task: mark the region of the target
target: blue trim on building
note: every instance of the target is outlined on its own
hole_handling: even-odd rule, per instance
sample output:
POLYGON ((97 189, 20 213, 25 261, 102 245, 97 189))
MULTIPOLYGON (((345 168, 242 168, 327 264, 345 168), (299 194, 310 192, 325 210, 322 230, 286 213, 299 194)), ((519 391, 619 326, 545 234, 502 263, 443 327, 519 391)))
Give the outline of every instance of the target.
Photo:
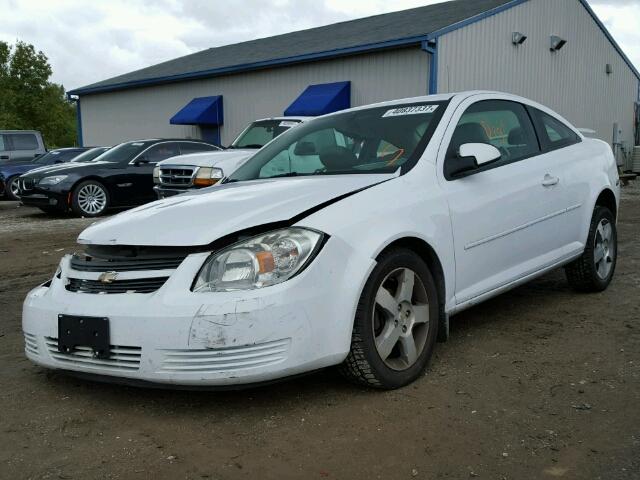
POLYGON ((434 95, 438 93, 438 59, 437 38, 432 39, 434 40, 428 41, 422 41, 422 49, 429 54, 429 68, 428 91, 428 95, 434 95))
POLYGON ((75 100, 76 106, 76 111, 77 133, 77 142, 80 147, 84 146, 83 143, 82 121, 81 106, 80 97, 75 100))
POLYGON ((223 115, 223 97, 220 95, 217 96, 195 97, 175 114, 171 117, 169 123, 175 125, 213 125, 218 126, 224 124, 223 115))
POLYGON ((619 45, 614 39, 606 27, 597 16, 586 0, 578 0, 587 11, 610 42, 629 67, 640 81, 640 73, 633 64, 623 51, 619 45))
MULTIPOLYGON (((69 95, 81 95, 122 90, 132 88, 205 78, 278 66, 282 66, 316 60, 333 58, 360 53, 370 52, 398 47, 404 47, 414 45, 420 45, 425 41, 434 40, 443 35, 472 24, 524 3, 529 0, 513 0, 500 6, 428 34, 369 44, 301 55, 263 61, 195 72, 191 72, 109 85, 103 87, 81 88, 70 91, 69 95)), ((611 43, 640 81, 640 74, 616 42, 585 0, 578 0, 589 13, 611 43)), ((437 57, 434 64, 437 72, 437 57)))
POLYGON ((351 106, 351 81, 343 81, 330 83, 310 85, 285 109, 284 116, 318 116, 350 108, 351 106))

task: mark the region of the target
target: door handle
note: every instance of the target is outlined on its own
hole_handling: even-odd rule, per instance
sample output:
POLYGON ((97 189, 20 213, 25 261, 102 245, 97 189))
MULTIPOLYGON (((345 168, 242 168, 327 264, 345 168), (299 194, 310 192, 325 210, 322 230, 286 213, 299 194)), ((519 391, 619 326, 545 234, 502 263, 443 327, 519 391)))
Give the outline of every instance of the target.
POLYGON ((9 159, 9 156, 7 155, 2 155, 1 157, 0 155, 0 159, 9 159))
POLYGON ((558 177, 554 177, 548 174, 546 174, 543 179, 542 184, 544 187, 548 187, 553 186, 559 183, 560 179, 558 177))

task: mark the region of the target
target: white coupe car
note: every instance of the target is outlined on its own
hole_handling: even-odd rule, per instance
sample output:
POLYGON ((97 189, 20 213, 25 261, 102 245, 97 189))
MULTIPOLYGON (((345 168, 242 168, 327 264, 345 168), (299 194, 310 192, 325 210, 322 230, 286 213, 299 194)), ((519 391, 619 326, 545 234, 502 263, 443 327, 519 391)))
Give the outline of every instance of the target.
POLYGON ((521 97, 492 92, 467 92, 405 99, 346 110, 314 119, 286 132, 268 144, 220 186, 155 202, 93 224, 78 236, 85 252, 64 256, 53 279, 30 292, 24 304, 23 321, 27 357, 38 365, 114 380, 190 385, 224 386, 259 383, 335 365, 349 378, 367 386, 389 389, 404 386, 423 374, 438 340, 448 337, 449 316, 563 265, 570 285, 581 291, 601 291, 609 285, 616 265, 616 220, 619 201, 619 179, 611 148, 602 141, 584 138, 577 129, 548 108, 521 97))

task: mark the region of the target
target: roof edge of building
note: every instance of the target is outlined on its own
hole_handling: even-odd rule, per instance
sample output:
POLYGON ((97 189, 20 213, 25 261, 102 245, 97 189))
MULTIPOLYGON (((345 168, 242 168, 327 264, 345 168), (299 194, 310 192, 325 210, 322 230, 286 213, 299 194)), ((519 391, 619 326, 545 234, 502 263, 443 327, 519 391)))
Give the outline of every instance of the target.
MULTIPOLYGON (((88 86, 78 88, 68 91, 66 95, 74 95, 78 96, 124 90, 148 86, 172 83, 188 80, 193 80, 256 70, 271 67, 290 65, 309 61, 336 58, 356 54, 395 48, 399 48, 422 44, 422 42, 433 40, 441 36, 472 24, 524 3, 529 0, 511 0, 511 1, 435 31, 421 35, 390 40, 362 45, 305 54, 219 68, 123 82, 100 86, 88 86)), ((599 28, 640 82, 640 73, 633 64, 592 9, 586 0, 577 0, 586 10, 599 28)))

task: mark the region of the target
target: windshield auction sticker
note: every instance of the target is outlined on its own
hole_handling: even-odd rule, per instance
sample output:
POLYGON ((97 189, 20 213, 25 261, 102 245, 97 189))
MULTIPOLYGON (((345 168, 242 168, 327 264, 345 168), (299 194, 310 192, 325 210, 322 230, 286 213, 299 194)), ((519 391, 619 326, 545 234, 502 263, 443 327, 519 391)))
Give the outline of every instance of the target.
POLYGON ((287 127, 289 128, 297 125, 298 122, 292 121, 282 121, 279 123, 279 127, 287 127))
POLYGON ((396 108, 389 110, 384 113, 382 117, 390 117, 407 115, 422 114, 427 114, 435 112, 439 105, 415 105, 413 106, 409 106, 396 108))

